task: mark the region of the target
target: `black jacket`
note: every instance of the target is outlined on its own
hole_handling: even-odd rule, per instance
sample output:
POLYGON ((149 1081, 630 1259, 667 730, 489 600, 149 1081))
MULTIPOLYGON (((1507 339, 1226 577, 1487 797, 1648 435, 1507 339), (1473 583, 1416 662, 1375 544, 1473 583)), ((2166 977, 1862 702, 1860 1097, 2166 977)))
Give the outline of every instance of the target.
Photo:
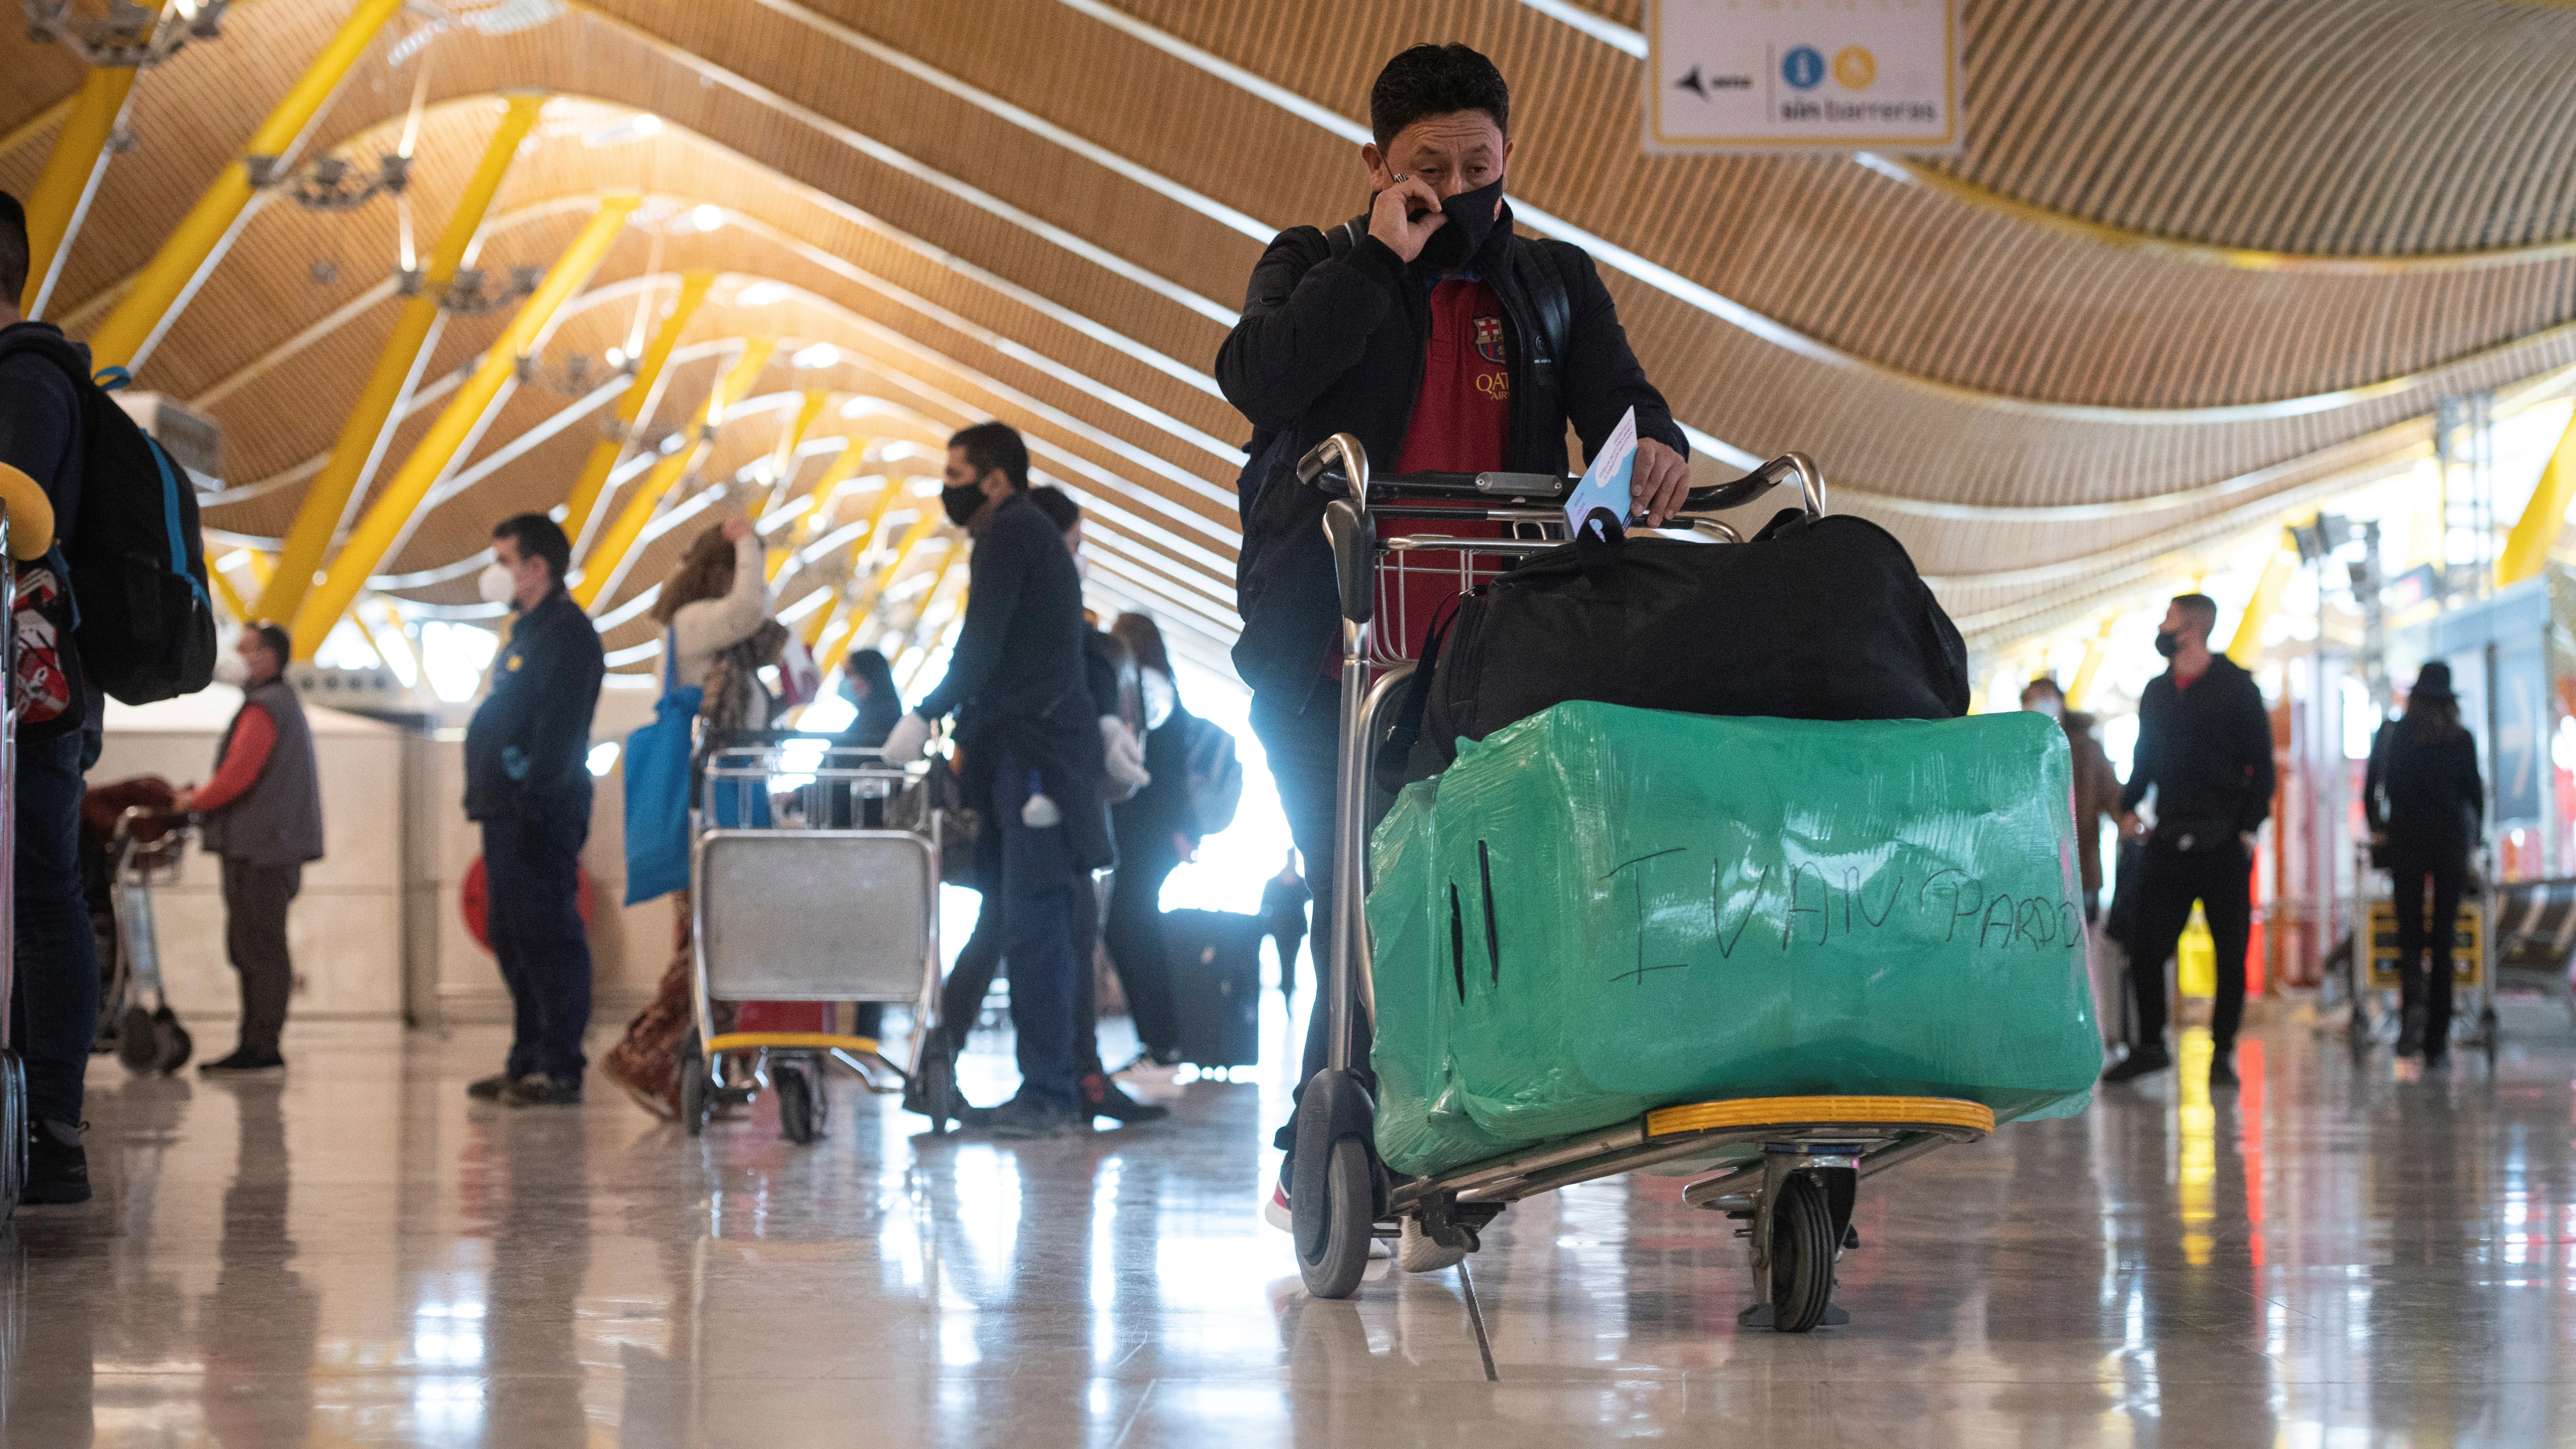
POLYGON ((591 728, 604 671, 603 650, 595 626, 563 588, 559 587, 518 619, 494 668, 492 691, 470 720, 465 743, 466 814, 477 821, 542 811, 585 807, 591 784, 587 764, 591 728))
POLYGON ((1105 757, 1086 673, 1086 633, 1079 577, 1061 532, 1022 492, 1003 499, 980 527, 972 548, 967 610, 945 679, 916 707, 930 721, 957 712, 970 801, 990 810, 993 764, 1006 748, 1035 768, 1063 814, 1075 861, 1089 870, 1114 863, 1104 792, 1105 757))
POLYGON ((2190 833, 2205 843, 2214 833, 2252 833, 2267 818, 2275 784, 2271 726, 2259 689, 2250 674, 2223 655, 2214 655, 2208 668, 2188 689, 2176 690, 2171 670, 2148 683, 2139 705, 2140 731, 2131 775, 2121 794, 2122 812, 2133 811, 2150 786, 2156 787, 2159 841, 2190 833))
POLYGON ((2374 737, 2364 792, 2365 811, 2373 833, 2386 832, 2391 853, 2464 859, 2477 837, 2483 813, 2484 791, 2473 735, 2456 725, 2438 739, 2422 718, 2403 718, 2384 724, 2374 737))
MULTIPOLYGON (((1339 229, 1357 241, 1337 256, 1323 231, 1294 227, 1275 238, 1252 274, 1242 317, 1220 350, 1215 374, 1226 397, 1253 423, 1250 463, 1237 482, 1244 537, 1237 568, 1238 607, 1245 623, 1233 656, 1240 676, 1255 689, 1303 705, 1338 637, 1334 565, 1319 525, 1327 499, 1298 482, 1293 465, 1314 444, 1339 431, 1357 435, 1377 468, 1392 469, 1402 450, 1420 386, 1436 270, 1419 262, 1409 266, 1366 232, 1365 215, 1339 229)), ((1508 209, 1467 269, 1480 274, 1502 301, 1512 406, 1505 465, 1511 471, 1561 473, 1567 468, 1566 429, 1569 419, 1589 452, 1600 447, 1629 407, 1636 407, 1639 435, 1688 452, 1661 394, 1647 381, 1588 254, 1565 242, 1516 238, 1508 209), (1572 312, 1566 342, 1549 378, 1532 377, 1528 359, 1537 306, 1516 273, 1514 247, 1523 247, 1561 277, 1572 312)))

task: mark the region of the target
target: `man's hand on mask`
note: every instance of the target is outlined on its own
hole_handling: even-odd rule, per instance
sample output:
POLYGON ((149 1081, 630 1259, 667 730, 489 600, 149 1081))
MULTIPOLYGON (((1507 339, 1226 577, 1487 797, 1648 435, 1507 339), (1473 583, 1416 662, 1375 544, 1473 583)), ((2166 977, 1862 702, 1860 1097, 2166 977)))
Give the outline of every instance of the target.
POLYGON ((1394 183, 1376 197, 1368 233, 1380 241, 1408 264, 1420 254, 1431 235, 1448 222, 1437 194, 1423 181, 1400 173, 1394 183), (1424 213, 1418 221, 1411 219, 1416 212, 1424 213))
POLYGON ((1648 527, 1659 527, 1686 506, 1690 482, 1688 462, 1682 454, 1657 440, 1642 438, 1638 441, 1631 476, 1631 507, 1637 513, 1643 515, 1648 527))

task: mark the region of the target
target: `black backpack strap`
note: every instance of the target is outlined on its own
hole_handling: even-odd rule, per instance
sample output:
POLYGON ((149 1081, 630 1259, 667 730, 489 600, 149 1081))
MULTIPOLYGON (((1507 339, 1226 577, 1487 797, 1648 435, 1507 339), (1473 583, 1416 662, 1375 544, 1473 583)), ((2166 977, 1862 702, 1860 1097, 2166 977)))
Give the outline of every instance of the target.
POLYGON ((1514 280, 1532 308, 1536 324, 1533 336, 1525 341, 1531 385, 1552 394, 1557 386, 1556 364, 1570 344, 1572 302, 1561 271, 1543 251, 1541 243, 1529 237, 1515 235, 1512 250, 1514 280))
POLYGON ((1421 734, 1445 635, 1457 619, 1462 594, 1445 600, 1428 631, 1414 671, 1398 689, 1395 699, 1390 702, 1392 721, 1375 764, 1377 786, 1389 794, 1398 793, 1411 780, 1410 763, 1421 734))

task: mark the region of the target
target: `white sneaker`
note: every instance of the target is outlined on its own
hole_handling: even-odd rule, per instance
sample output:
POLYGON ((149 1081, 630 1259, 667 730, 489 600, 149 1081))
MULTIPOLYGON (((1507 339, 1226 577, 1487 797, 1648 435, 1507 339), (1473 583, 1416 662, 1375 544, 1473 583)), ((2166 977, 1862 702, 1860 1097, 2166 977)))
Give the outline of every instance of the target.
POLYGON ((1274 1181, 1273 1190, 1265 1200, 1262 1209, 1263 1220, 1270 1226, 1284 1232, 1293 1231, 1290 1203, 1285 1185, 1274 1181))
POLYGON ((1170 1087, 1174 1084, 1179 1068, 1178 1064, 1165 1064, 1157 1061, 1148 1052, 1113 1074, 1114 1079, 1124 1084, 1152 1089, 1170 1087))

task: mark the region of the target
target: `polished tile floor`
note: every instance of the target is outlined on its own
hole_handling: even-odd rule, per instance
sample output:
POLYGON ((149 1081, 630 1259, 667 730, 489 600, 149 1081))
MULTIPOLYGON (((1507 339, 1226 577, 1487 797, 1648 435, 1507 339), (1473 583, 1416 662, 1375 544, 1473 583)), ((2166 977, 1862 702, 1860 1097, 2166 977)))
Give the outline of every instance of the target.
MULTIPOLYGON (((0 1441, 12 1445, 1472 1445, 1484 1449, 1659 1437, 1708 1444, 2317 1446, 2576 1443, 2576 1040, 2560 1012, 2509 1006, 2503 1055, 2421 1079, 2379 1055, 2357 1062, 2298 1009, 2277 1010, 2244 1052, 2242 1097, 2229 1104, 2170 1080, 1904 1167, 1866 1185, 1840 1294, 1852 1324, 1797 1339, 1735 1328, 1751 1282, 1728 1221, 1683 1207, 1673 1180, 1609 1180, 1513 1209, 1472 1264, 1501 1381, 1486 1383, 1456 1275, 1375 1275, 1354 1302, 1308 1301, 1285 1244, 1253 1211, 1283 1082, 1193 1084, 1171 1123, 1031 1147, 914 1136, 917 1120, 843 1086, 825 1143, 791 1148, 764 1111, 691 1141, 602 1090, 583 1108, 511 1112, 466 1102, 461 1086, 493 1063, 498 1038, 323 1026, 296 1029, 284 1082, 136 1081, 102 1061, 89 1110, 100 1198, 85 1209, 26 1210, 0 1249, 0 1441)), ((971 1063, 988 1091, 1002 1060, 971 1063)))

